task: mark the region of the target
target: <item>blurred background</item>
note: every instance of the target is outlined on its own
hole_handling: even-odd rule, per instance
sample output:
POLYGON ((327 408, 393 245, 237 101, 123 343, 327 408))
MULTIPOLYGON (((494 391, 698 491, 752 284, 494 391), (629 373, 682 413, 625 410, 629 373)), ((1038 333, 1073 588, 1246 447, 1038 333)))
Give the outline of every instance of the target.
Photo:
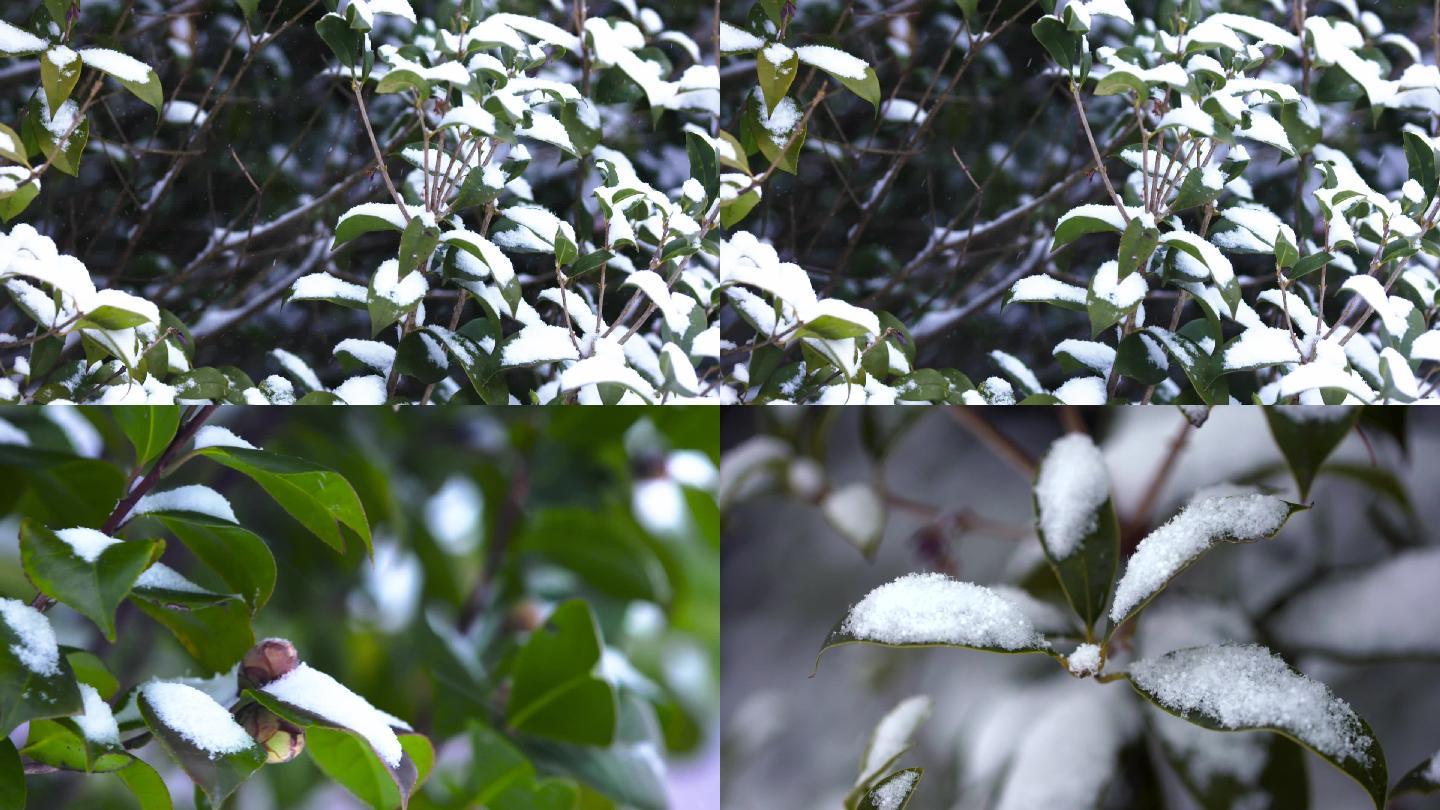
MULTIPOLYGON (((1204 426, 1189 431, 1177 456, 1169 452, 1186 418, 1175 408, 1043 409, 837 408, 727 409, 722 418, 723 724, 724 808, 841 808, 874 725, 903 698, 926 693, 935 701, 932 716, 918 734, 918 746, 895 765, 926 769, 912 810, 994 808, 992 789, 1019 737, 1034 725, 1049 695, 1090 688, 1099 699, 1142 703, 1124 684, 1074 682, 1044 656, 1006 656, 951 649, 894 650, 857 644, 828 651, 812 679, 816 653, 834 624, 871 589, 911 571, 940 570, 978 584, 1022 583, 1033 590, 1036 570, 1048 575, 1032 527, 1031 483, 1012 460, 1038 457, 1068 426, 1090 430, 1106 455, 1122 527, 1162 468, 1166 470, 1148 525, 1169 519, 1199 488, 1222 482, 1260 483, 1295 501, 1294 487, 1259 407, 1214 408, 1204 426), (870 561, 816 506, 826 490, 881 482, 888 495, 883 537, 870 561)), ((1365 414, 1360 432, 1349 434, 1312 487, 1313 510, 1297 515, 1275 539, 1256 544, 1218 547, 1182 575, 1147 609, 1136 644, 1151 655, 1196 643, 1194 636, 1217 626, 1237 641, 1252 621, 1333 571, 1362 569, 1405 553, 1436 554, 1434 483, 1440 473, 1440 416, 1391 408, 1365 414)), ((1381 660, 1344 662, 1288 642, 1263 621, 1252 633, 1304 673, 1327 684, 1371 723, 1385 750, 1392 782, 1440 749, 1440 601, 1398 613, 1380 601, 1336 606, 1332 622, 1361 632, 1395 622, 1437 630, 1427 648, 1381 660)), ((1151 742, 1151 749, 1125 752, 1124 777, 1112 784, 1106 807, 1196 809, 1151 742)), ((1370 806, 1362 789, 1320 759, 1304 756, 1313 808, 1337 810, 1370 806)), ((1413 798, 1393 802, 1392 808, 1434 807, 1413 798)), ((1222 737, 1232 746, 1245 745, 1241 734, 1222 737)))
MULTIPOLYGON (((718 808, 719 536, 713 493, 719 449, 715 409, 363 409, 325 410, 250 407, 222 409, 212 420, 263 449, 305 459, 342 472, 362 498, 374 535, 373 561, 352 541, 343 557, 311 536, 249 479, 202 459, 184 464, 162 486, 205 483, 227 496, 242 523, 267 541, 280 571, 273 598, 255 617, 255 635, 288 637, 305 660, 430 737, 438 753, 438 768, 411 807, 453 807, 438 786, 471 767, 466 729, 487 715, 479 705, 505 697, 499 683, 466 693, 445 677, 467 655, 471 669, 491 668, 558 603, 579 595, 594 607, 607 645, 601 675, 639 697, 651 739, 634 744, 633 756, 667 791, 670 808, 718 808), (463 621, 491 545, 503 532, 509 539, 496 580, 494 607, 463 621)), ((153 677, 205 676, 171 635, 127 603, 120 607, 118 643, 107 645, 90 622, 61 604, 49 613, 61 642, 97 652, 126 689, 153 677)), ((132 451, 106 409, 0 409, 0 417, 24 435, 33 449, 55 449, 129 468, 132 451)), ((358 804, 305 757, 263 769, 226 804, 226 808, 352 808, 358 804)), ((0 457, 0 595, 28 600, 35 593, 20 570, 16 542, 19 517, 33 508, 19 451, 0 457)), ((118 778, 58 773, 30 777, 30 808, 132 807, 118 778)), ((138 752, 166 777, 178 808, 191 806, 190 781, 152 743, 138 752)), ((215 579, 172 540, 164 561, 204 586, 215 579)), ((585 810, 627 806, 588 789, 581 796, 585 810)), ((153 535, 141 517, 129 532, 130 537, 166 536, 158 525, 153 535)), ((11 736, 23 745, 24 727, 11 736)))

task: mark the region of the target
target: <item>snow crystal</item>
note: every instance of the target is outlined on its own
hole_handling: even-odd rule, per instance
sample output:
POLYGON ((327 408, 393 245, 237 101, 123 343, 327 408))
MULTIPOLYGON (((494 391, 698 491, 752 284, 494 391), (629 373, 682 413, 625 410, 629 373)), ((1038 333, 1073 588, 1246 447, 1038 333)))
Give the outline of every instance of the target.
POLYGON ((17 599, 0 598, 0 618, 17 638, 17 642, 9 647, 9 651, 30 671, 43 676, 54 676, 60 674, 58 645, 52 627, 44 614, 17 599))
POLYGON ((1217 542, 1254 542, 1276 532, 1284 523, 1289 513, 1288 504, 1269 495, 1252 494, 1209 498, 1187 506, 1168 522, 1145 537, 1127 562, 1125 572, 1117 586, 1110 614, 1112 621, 1119 622, 1133 609, 1163 587, 1170 578, 1217 542))
POLYGON ((563 327, 537 323, 525 327, 507 342, 502 349, 501 364, 507 367, 520 366, 564 360, 577 360, 579 356, 573 341, 571 332, 563 327))
POLYGON ((1099 645, 1087 643, 1079 645, 1068 657, 1068 668, 1071 673, 1078 676, 1088 676, 1099 672, 1101 667, 1101 651, 1099 645))
POLYGON ((125 82, 138 83, 145 83, 150 75, 150 68, 138 60, 117 51, 101 48, 90 48, 79 51, 80 59, 88 66, 111 75, 125 82))
POLYGON ((252 450, 256 449, 254 445, 236 435, 226 428, 214 425, 205 425, 196 432, 194 443, 194 449, 198 450, 210 447, 232 447, 252 450))
POLYGON ((1165 707, 1177 712, 1200 714, 1226 730, 1265 727, 1282 729, 1326 756, 1367 762, 1366 745, 1370 741, 1351 706, 1333 695, 1326 686, 1291 670, 1281 657, 1258 645, 1221 644, 1179 650, 1158 658, 1142 660, 1131 665, 1129 674, 1133 682, 1165 707))
POLYGON ((334 355, 346 354, 380 374, 384 375, 389 373, 394 362, 396 352, 395 348, 379 341, 345 338, 333 348, 334 355))
POLYGON ((809 45, 796 48, 801 62, 821 69, 833 75, 857 81, 864 79, 869 65, 863 60, 841 50, 829 46, 809 45))
POLYGON ((1108 376, 1115 360, 1116 349, 1100 342, 1074 339, 1065 339, 1055 346, 1052 353, 1056 356, 1064 354, 1104 376, 1108 376))
POLYGON ((348 405, 383 405, 387 397, 385 378, 377 375, 363 375, 349 378, 334 389, 334 393, 348 405))
POLYGON ((760 105, 757 115, 761 123, 769 134, 772 140, 781 145, 786 144, 790 139, 791 134, 801 120, 802 114, 800 109, 793 99, 787 96, 781 99, 772 112, 767 112, 764 104, 760 105))
POLYGON ((1001 350, 991 350, 990 356, 1002 370, 1030 392, 1041 392, 1045 390, 1031 370, 1019 359, 1001 350))
POLYGON ((1287 329, 1265 326, 1253 326, 1244 332, 1224 350, 1224 365, 1226 370, 1248 369, 1284 363, 1299 363, 1301 359, 1293 334, 1287 329))
POLYGON ((162 492, 156 492, 145 495, 135 505, 131 513, 138 515, 156 512, 175 511, 195 512, 235 523, 238 521, 228 500, 221 494, 208 486, 200 485, 187 485, 162 492))
POLYGON ((931 712, 932 700, 927 695, 917 695, 903 700, 890 711, 876 726, 864 759, 858 784, 868 783, 882 775, 884 769, 913 744, 912 739, 917 729, 931 712))
POLYGON ((1087 293, 1085 289, 1066 283, 1045 275, 1034 275, 1019 279, 1011 288, 1010 302, 1049 302, 1056 301, 1084 305, 1087 299, 1087 293))
POLYGON ((1267 45, 1277 46, 1293 52, 1298 51, 1300 44, 1299 37, 1294 34, 1266 21, 1245 15, 1230 13, 1219 13, 1208 16, 1207 21, 1219 24, 1238 32, 1252 37, 1267 45))
POLYGON ((16 55, 44 51, 48 44, 43 40, 0 19, 0 52, 9 55, 16 55))
POLYGON ((1070 379, 1063 383, 1053 391, 1053 395, 1063 403, 1070 405, 1104 405, 1107 400, 1106 381, 1100 377, 1087 377, 1070 379))
POLYGON ((231 716, 227 710, 203 691, 183 683, 152 681, 141 686, 141 694, 160 723, 174 732, 187 742, 209 755, 211 759, 244 751, 253 747, 256 743, 231 716))
POLYGON ((767 61, 778 68, 783 70, 785 62, 789 61, 795 54, 794 50, 784 44, 777 42, 772 42, 764 47, 761 52, 761 56, 767 61))
MULTIPOLYGON (((1440 612, 1433 608, 1434 583, 1440 582, 1440 549, 1430 548, 1401 553, 1371 568, 1351 572, 1329 579, 1301 593, 1284 607, 1277 616, 1272 629, 1287 645, 1357 657, 1432 653, 1440 649, 1440 612)), ((1349 409, 1331 408, 1341 412, 1349 409)))
POLYGON ((1402 307, 1394 305, 1402 299, 1388 297, 1383 287, 1377 279, 1368 275, 1356 275, 1346 279, 1340 289, 1354 292, 1362 298, 1379 316, 1387 332, 1398 339, 1404 335, 1408 328, 1406 313, 1401 311, 1402 307))
POLYGON ((939 573, 917 573, 904 576, 873 590, 849 611, 840 629, 859 639, 888 644, 948 644, 1016 650, 1049 646, 1016 605, 988 588, 954 580, 939 573))
POLYGON ((1085 536, 1097 527, 1100 508, 1109 497, 1110 483, 1103 457, 1088 435, 1073 433, 1056 440, 1050 447, 1040 466, 1035 487, 1039 526, 1045 546, 1055 560, 1064 560, 1073 553, 1085 536))
POLYGON ((401 308, 406 308, 418 303, 428 290, 428 283, 423 273, 417 270, 413 270, 402 278, 399 275, 399 263, 396 258, 382 262, 372 280, 374 294, 401 308))
POLYGON ((156 562, 146 569, 135 582, 136 587, 150 588, 193 593, 206 593, 206 590, 186 578, 178 572, 163 563, 156 562))
POLYGON ((94 563, 105 549, 121 541, 90 528, 71 528, 56 531, 55 535, 71 547, 75 555, 87 562, 94 563))
POLYGON ((49 50, 46 54, 46 59, 52 64, 59 68, 65 68, 72 64, 79 58, 75 51, 64 45, 56 45, 49 50))
POLYGON ((913 790, 919 774, 914 771, 907 771, 898 774, 870 793, 869 797, 878 810, 899 810, 906 798, 913 790))
POLYGON ((872 486, 858 481, 834 490, 826 496, 821 506, 824 516, 848 538, 856 538, 868 542, 873 538, 878 538, 883 530, 885 519, 884 505, 872 486))
POLYGON ((117 746, 120 742, 118 726, 109 705, 90 684, 79 683, 78 687, 82 698, 84 713, 71 718, 80 729, 86 740, 103 745, 117 746))
POLYGON ((400 764, 403 750, 392 728, 392 719, 329 675, 303 663, 283 677, 263 687, 263 691, 289 705, 347 728, 365 738, 380 757, 389 767, 394 768, 400 764))
POLYGON ((340 300, 364 303, 367 298, 367 292, 364 287, 324 273, 313 273, 301 277, 292 284, 290 291, 290 300, 340 300))

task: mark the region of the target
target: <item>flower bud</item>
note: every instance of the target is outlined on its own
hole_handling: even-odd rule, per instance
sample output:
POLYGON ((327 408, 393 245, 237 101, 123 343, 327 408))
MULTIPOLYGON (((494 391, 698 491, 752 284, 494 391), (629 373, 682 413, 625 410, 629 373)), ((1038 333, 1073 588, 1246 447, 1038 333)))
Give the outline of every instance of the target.
POLYGON ((279 717, 260 704, 251 704, 243 709, 237 714, 236 719, 249 735, 266 750, 267 764, 278 764, 290 761, 303 752, 305 744, 304 730, 279 717))
POLYGON ((300 659, 295 648, 288 640, 271 638, 263 640, 250 649, 242 659, 238 676, 241 688, 255 688, 262 687, 284 676, 297 667, 300 659))

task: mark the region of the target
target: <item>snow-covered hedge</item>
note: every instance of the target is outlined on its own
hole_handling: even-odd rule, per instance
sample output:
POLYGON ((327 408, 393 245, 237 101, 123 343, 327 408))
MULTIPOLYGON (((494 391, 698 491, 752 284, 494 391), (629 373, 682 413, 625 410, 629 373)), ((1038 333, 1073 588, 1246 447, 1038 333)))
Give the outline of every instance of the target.
MULTIPOLYGON (((220 3, 201 30, 185 12, 148 18, 54 0, 13 23, 0 22, 0 55, 32 60, 12 67, 15 76, 39 69, 13 127, 1 126, 0 212, 12 225, 0 238, 0 278, 14 307, 0 322, 0 400, 100 402, 223 401, 253 403, 515 402, 670 403, 715 399, 719 344, 711 293, 717 285, 721 187, 713 131, 720 87, 709 39, 665 24, 671 12, 634 3, 342 0, 290 9, 279 3, 220 3), (98 185, 115 200, 108 219, 80 225, 58 216, 77 189, 37 196, 52 167, 94 183, 98 150, 125 182, 98 185), (210 174, 235 173, 255 210, 228 217, 229 199, 179 177, 192 158, 210 174), (279 140, 241 158, 241 137, 259 114, 281 118, 279 140), (170 52, 160 68, 92 43, 102 41, 154 52, 157 32, 170 52), (257 61, 279 76, 250 99, 236 91, 257 61), (155 109, 115 112, 107 76, 155 109), (156 154, 172 161, 156 178, 127 177, 123 167, 156 154), (338 181, 290 161, 300 147, 328 168, 353 164, 338 181), (238 358, 196 344, 249 329, 238 358), (58 240, 114 259, 104 270, 56 248, 58 240), (145 237, 160 212, 177 220, 160 245, 145 237), (113 222, 128 218, 121 250, 103 243, 113 222), (145 256, 144 284, 125 272, 138 248, 145 256), (317 354, 305 322, 314 319, 328 344, 317 354), (276 193, 294 198, 286 208, 265 205, 276 193), (181 235, 192 228, 206 234, 193 248, 181 235), (315 77, 296 75, 299 62, 315 66, 315 77)), ((701 19, 692 8, 673 13, 688 27, 701 19)))
POLYGON ((723 364, 737 396, 752 400, 886 402, 898 399, 984 403, 1227 402, 1411 402, 1435 397, 1440 197, 1435 121, 1440 120, 1440 75, 1425 19, 1385 4, 1248 2, 1129 3, 1124 0, 1050 0, 1017 8, 961 2, 852 15, 827 3, 738 8, 721 34, 727 123, 739 121, 740 138, 725 142, 738 157, 760 151, 766 171, 729 182, 728 220, 759 219, 722 272, 736 315, 734 359, 723 364), (827 74, 875 106, 836 105, 827 74), (771 206, 777 170, 799 174, 771 206), (910 325, 860 312, 854 305, 899 312, 910 325), (796 206, 829 206, 829 220, 796 215, 796 206), (824 45, 837 39, 870 57, 869 62, 824 45), (959 357, 972 373, 927 368, 959 357), (1025 128, 989 127, 981 109, 1025 128), (779 256, 753 247, 779 237, 786 244, 779 256), (988 330, 968 327, 981 316, 992 320, 988 330), (813 319, 844 329, 806 329, 813 319))

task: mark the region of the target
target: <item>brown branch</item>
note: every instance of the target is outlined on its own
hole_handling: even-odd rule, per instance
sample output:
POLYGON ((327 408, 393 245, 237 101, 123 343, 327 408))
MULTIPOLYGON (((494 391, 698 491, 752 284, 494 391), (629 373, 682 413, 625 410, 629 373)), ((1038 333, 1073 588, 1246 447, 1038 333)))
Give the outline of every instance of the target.
POLYGON ((1033 479, 1038 471, 1037 462, 1029 453, 1008 436, 1002 433, 977 411, 965 406, 953 406, 946 409, 951 418, 963 427, 997 456, 1008 463, 1028 479, 1033 479))

